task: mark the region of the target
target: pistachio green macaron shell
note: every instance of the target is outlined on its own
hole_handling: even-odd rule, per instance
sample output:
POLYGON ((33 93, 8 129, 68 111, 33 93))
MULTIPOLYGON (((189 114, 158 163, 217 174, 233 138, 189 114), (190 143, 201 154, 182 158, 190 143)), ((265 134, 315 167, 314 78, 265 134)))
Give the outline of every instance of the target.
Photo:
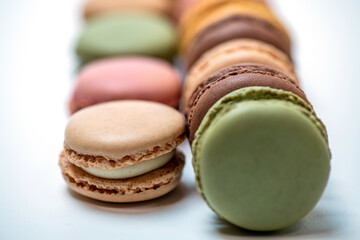
POLYGON ((211 113, 206 116, 193 142, 194 164, 197 179, 198 189, 208 204, 219 216, 236 225, 250 230, 265 231, 276 230, 289 226, 303 217, 312 210, 320 198, 325 188, 330 170, 330 153, 327 142, 327 138, 322 131, 322 125, 311 111, 296 103, 299 99, 294 98, 295 102, 282 99, 263 99, 236 101, 234 95, 246 95, 246 91, 269 92, 275 94, 277 90, 250 87, 231 93, 214 105, 217 110, 217 114, 211 113), (227 104, 220 104, 228 96, 227 104))
POLYGON ((172 23, 164 17, 153 13, 139 13, 133 12, 131 13, 123 13, 103 15, 90 20, 85 26, 77 42, 76 51, 80 60, 83 64, 99 58, 114 56, 131 55, 144 55, 162 58, 170 61, 176 52, 176 46, 177 38, 176 31, 172 23))

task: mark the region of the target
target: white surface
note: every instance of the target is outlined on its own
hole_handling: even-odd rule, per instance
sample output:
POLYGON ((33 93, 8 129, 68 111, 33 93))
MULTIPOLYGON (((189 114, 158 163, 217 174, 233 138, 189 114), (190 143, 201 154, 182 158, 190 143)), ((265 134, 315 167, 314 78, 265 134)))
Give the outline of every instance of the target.
MULTIPOLYGON (((109 204, 90 200, 70 192, 63 181, 58 164, 58 155, 62 147, 64 127, 67 121, 66 103, 74 78, 75 63, 72 53, 74 41, 80 26, 80 1, 18 0, 6 1, 0 0, 0 161, 0 239, 113 239, 246 239, 277 238, 286 239, 360 239, 360 195, 359 191, 360 175, 359 146, 360 138, 359 90, 360 80, 358 71, 360 63, 360 1, 354 0, 337 1, 333 0, 277 0, 274 5, 292 31, 296 46, 295 57, 304 88, 319 115, 328 127, 333 157, 331 177, 323 198, 308 217, 291 227, 280 232, 269 234, 253 233, 238 229, 220 221, 209 209, 197 194, 189 154, 181 185, 173 193, 154 201, 132 204, 109 204)), ((189 153, 189 146, 184 144, 183 149, 189 153)))

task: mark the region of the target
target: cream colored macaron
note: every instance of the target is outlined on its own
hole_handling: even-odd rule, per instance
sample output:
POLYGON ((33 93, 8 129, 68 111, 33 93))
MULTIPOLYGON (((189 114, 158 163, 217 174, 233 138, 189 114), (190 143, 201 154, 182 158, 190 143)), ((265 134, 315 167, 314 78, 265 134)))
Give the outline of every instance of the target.
POLYGON ((172 10, 173 4, 173 0, 90 0, 85 3, 84 9, 84 19, 90 19, 96 17, 100 15, 124 11, 126 12, 133 11, 156 12, 165 15, 170 15, 172 10))
POLYGON ((276 69, 281 71, 293 79, 298 83, 293 64, 286 54, 269 44, 251 39, 235 39, 223 43, 211 49, 202 56, 191 68, 185 82, 182 100, 182 107, 185 113, 189 102, 190 98, 200 84, 211 74, 223 68, 234 64, 243 63, 254 63, 261 64, 273 67, 276 69))
POLYGON ((179 182, 184 164, 184 156, 175 149, 185 138, 185 124, 182 115, 174 109, 163 104, 143 101, 125 100, 127 101, 118 101, 95 105, 81 110, 72 116, 65 130, 64 150, 60 157, 60 166, 65 179, 71 189, 85 196, 103 201, 116 202, 132 202, 152 199, 163 195, 175 188, 179 182))

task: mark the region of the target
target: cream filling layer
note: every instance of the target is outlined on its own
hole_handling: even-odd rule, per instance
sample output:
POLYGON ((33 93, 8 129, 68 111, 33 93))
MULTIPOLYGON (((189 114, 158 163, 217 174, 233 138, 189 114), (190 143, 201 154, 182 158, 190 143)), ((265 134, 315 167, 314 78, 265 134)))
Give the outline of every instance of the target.
POLYGON ((92 175, 103 178, 110 179, 120 179, 129 178, 137 176, 144 174, 161 167, 171 160, 175 154, 175 150, 157 157, 148 160, 142 161, 133 165, 115 169, 109 169, 87 168, 81 168, 86 172, 92 175))

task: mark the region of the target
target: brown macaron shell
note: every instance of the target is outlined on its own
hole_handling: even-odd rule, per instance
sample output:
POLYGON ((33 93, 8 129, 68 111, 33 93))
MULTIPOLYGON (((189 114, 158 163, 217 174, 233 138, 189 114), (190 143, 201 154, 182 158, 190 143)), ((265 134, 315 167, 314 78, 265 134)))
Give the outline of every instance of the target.
POLYGON ((310 105, 304 92, 296 85, 295 81, 285 74, 270 67, 264 65, 254 64, 237 64, 225 68, 215 73, 199 85, 193 94, 185 111, 185 115, 187 119, 188 131, 190 143, 194 140, 195 134, 207 112, 218 100, 227 94, 235 90, 247 87, 256 86, 263 86, 291 92, 297 95, 310 105))
POLYGON ((291 44, 287 36, 286 36, 274 26, 266 21, 252 16, 240 15, 232 15, 205 28, 195 39, 192 43, 186 55, 186 64, 188 69, 208 50, 223 42, 238 38, 250 38, 265 42, 274 46, 290 57, 291 57, 291 44))
POLYGON ((135 202, 149 200, 162 196, 174 189, 179 183, 184 165, 184 155, 180 152, 176 152, 175 156, 166 164, 160 168, 154 170, 145 174, 136 177, 124 179, 105 179, 97 177, 86 172, 80 168, 69 162, 64 152, 61 152, 59 164, 61 168, 63 176, 69 187, 75 192, 93 199, 109 202, 135 202))

